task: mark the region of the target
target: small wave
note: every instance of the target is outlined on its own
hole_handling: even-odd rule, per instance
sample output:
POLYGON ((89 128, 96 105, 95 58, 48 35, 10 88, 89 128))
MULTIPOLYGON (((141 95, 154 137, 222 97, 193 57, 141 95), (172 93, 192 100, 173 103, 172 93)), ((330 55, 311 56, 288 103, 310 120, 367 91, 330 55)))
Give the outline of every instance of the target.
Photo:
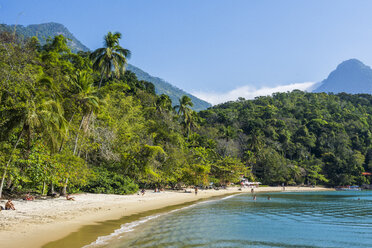
POLYGON ((92 247, 104 245, 108 243, 108 241, 115 237, 116 237, 124 233, 133 231, 135 227, 148 221, 159 217, 163 214, 158 214, 156 215, 152 215, 141 219, 137 221, 135 221, 121 225, 121 227, 120 228, 115 230, 114 232, 110 234, 105 236, 101 236, 97 238, 97 240, 90 244, 83 247, 83 248, 87 248, 92 247))
POLYGON ((239 193, 241 194, 235 194, 227 196, 221 199, 222 200, 224 200, 232 198, 238 195, 242 194, 244 193, 239 193))
POLYGON ((124 224, 118 229, 117 229, 112 233, 108 235, 98 237, 97 240, 81 248, 90 248, 104 245, 108 243, 108 241, 124 233, 133 231, 135 227, 146 222, 164 215, 176 212, 194 207, 198 205, 210 203, 218 201, 223 200, 229 199, 236 196, 237 194, 234 195, 230 195, 225 197, 221 199, 212 200, 204 201, 193 204, 177 209, 172 210, 166 213, 158 214, 149 216, 142 218, 139 220, 124 224))

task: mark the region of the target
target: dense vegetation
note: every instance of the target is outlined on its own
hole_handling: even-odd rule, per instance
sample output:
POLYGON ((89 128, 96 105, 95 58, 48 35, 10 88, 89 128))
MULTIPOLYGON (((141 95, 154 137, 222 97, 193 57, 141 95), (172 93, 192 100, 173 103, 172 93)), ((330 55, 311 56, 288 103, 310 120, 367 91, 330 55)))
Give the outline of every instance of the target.
POLYGON ((92 53, 87 52, 71 53, 63 36, 56 36, 44 45, 40 45, 36 37, 25 41, 5 32, 0 34, 0 146, 1 180, 0 191, 12 192, 32 190, 44 194, 49 191, 59 190, 64 193, 68 190, 83 190, 91 192, 130 193, 141 187, 168 185, 173 187, 180 183, 188 185, 207 184, 211 181, 221 183, 238 180, 239 174, 249 173, 240 161, 228 156, 220 156, 214 149, 214 141, 194 133, 200 120, 196 113, 189 108, 193 105, 189 97, 184 96, 180 101, 176 112, 169 97, 165 95, 157 96, 153 84, 137 80, 135 74, 129 71, 123 72, 130 52, 119 45, 121 35, 109 33, 105 38, 105 47, 98 49, 92 53))
MULTIPOLYGON (((38 38, 41 45, 44 45, 49 37, 54 37, 61 34, 67 39, 67 44, 71 51, 77 53, 75 52, 82 51, 86 52, 90 50, 85 46, 63 25, 58 23, 51 22, 49 23, 37 24, 25 26, 19 25, 12 25, 0 24, 0 31, 7 31, 11 33, 15 31, 17 35, 21 38, 30 38, 34 36, 38 38)), ((212 106, 207 102, 202 100, 176 87, 162 79, 157 77, 152 76, 134 65, 128 64, 126 69, 135 73, 138 79, 150 82, 154 84, 156 93, 159 95, 164 94, 168 95, 172 101, 172 105, 176 105, 178 101, 183 95, 187 95, 193 101, 193 105, 192 109, 196 111, 204 110, 212 106)))
POLYGON ((266 184, 275 184, 283 182, 290 184, 316 184, 343 185, 362 184, 367 182, 367 178, 361 174, 366 170, 372 172, 372 138, 371 134, 372 120, 372 96, 367 94, 351 95, 343 93, 336 95, 328 95, 324 93, 305 93, 298 90, 291 93, 277 93, 270 97, 259 97, 252 101, 240 100, 219 105, 201 113, 201 117, 205 118, 206 127, 214 127, 219 129, 221 148, 224 154, 239 158, 252 168, 252 173, 266 184))
POLYGON ((338 185, 367 182, 361 173, 371 169, 372 161, 371 136, 371 95, 336 95, 302 93, 298 91, 276 94, 271 97, 261 97, 251 101, 241 100, 220 105, 198 114, 190 108, 194 105, 188 96, 183 96, 174 108, 168 95, 156 96, 154 84, 139 80, 134 73, 124 69, 131 52, 119 45, 120 33, 108 33, 105 37, 105 46, 93 52, 71 53, 66 40, 61 34, 41 45, 36 37, 27 40, 21 39, 12 34, 3 31, 0 35, 0 172, 1 178, 0 193, 33 191, 42 194, 59 190, 63 195, 68 191, 83 191, 125 194, 135 192, 140 187, 191 185, 226 184, 230 182, 239 182, 240 175, 259 180, 266 184, 300 184, 304 183, 338 185))
POLYGON ((11 33, 15 31, 20 38, 30 38, 36 36, 39 40, 40 44, 44 45, 47 41, 49 37, 54 37, 61 34, 67 39, 67 43, 69 47, 73 52, 84 51, 89 51, 89 49, 85 46, 62 24, 53 22, 38 24, 34 24, 26 26, 20 25, 12 25, 0 24, 0 31, 6 31, 11 33))

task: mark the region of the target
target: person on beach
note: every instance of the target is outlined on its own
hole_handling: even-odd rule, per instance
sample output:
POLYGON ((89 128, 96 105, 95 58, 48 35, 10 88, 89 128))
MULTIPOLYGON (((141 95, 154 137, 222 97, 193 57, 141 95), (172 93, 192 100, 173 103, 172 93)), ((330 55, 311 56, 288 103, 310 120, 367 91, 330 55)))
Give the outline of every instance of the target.
POLYGON ((143 197, 145 193, 145 189, 142 189, 141 192, 141 193, 143 197))
POLYGON ((5 206, 5 210, 16 210, 14 206, 14 205, 10 199, 6 202, 5 206))
POLYGON ((75 200, 75 198, 70 196, 68 193, 66 196, 66 200, 76 201, 75 200))
POLYGON ((196 196, 198 192, 198 188, 196 187, 195 187, 195 194, 196 196))
POLYGON ((22 200, 31 201, 33 201, 35 199, 34 196, 30 195, 30 193, 28 193, 24 196, 26 197, 22 200))

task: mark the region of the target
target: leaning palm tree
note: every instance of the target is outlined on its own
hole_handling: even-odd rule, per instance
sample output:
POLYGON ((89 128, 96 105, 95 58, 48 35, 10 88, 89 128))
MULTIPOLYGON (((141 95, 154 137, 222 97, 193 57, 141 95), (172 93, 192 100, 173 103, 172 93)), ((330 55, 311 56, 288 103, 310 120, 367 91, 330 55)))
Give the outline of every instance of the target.
POLYGON ((121 33, 117 32, 116 33, 108 32, 108 34, 104 36, 104 47, 96 49, 90 56, 93 62, 93 69, 101 74, 101 78, 99 84, 99 89, 103 80, 104 76, 109 77, 113 74, 117 77, 121 76, 125 71, 125 66, 127 63, 127 59, 130 59, 131 52, 127 49, 122 48, 119 44, 119 39, 121 39, 121 33))

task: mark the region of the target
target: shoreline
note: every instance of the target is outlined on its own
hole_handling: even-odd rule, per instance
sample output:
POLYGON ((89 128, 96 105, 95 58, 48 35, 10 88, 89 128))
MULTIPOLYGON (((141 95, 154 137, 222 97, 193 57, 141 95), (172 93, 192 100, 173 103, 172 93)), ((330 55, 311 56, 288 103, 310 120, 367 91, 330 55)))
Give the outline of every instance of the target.
MULTIPOLYGON (((31 201, 13 200, 16 210, 0 211, 1 220, 0 225, 0 243, 4 247, 31 247, 40 247, 54 241, 61 239, 87 225, 93 225, 105 221, 117 219, 124 217, 164 208, 207 199, 213 197, 242 193, 251 193, 251 188, 244 188, 240 192, 236 187, 218 190, 199 190, 198 195, 195 195, 192 189, 192 193, 188 193, 173 191, 167 191, 158 193, 148 192, 143 196, 135 194, 129 195, 92 194, 86 193, 74 195, 76 201, 68 201, 64 198, 31 201)), ((286 187, 285 192, 326 191, 330 191, 334 189, 318 187, 313 188, 305 187, 286 187)), ((262 187, 254 189, 255 193, 266 192, 281 192, 283 187, 262 187)), ((0 204, 4 205, 6 200, 2 200, 0 204)))

